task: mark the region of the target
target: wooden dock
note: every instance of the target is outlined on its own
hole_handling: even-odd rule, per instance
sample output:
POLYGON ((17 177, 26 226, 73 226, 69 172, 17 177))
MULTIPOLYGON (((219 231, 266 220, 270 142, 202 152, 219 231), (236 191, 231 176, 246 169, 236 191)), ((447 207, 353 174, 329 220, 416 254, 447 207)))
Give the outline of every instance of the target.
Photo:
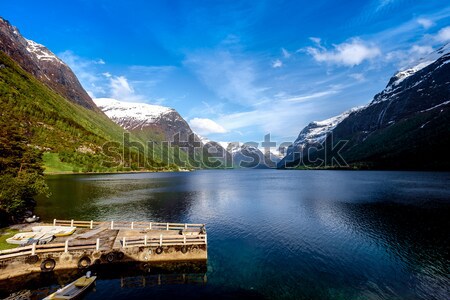
POLYGON ((60 220, 55 219, 52 224, 41 224, 39 225, 71 226, 77 228, 73 235, 65 237, 56 237, 51 243, 43 245, 33 244, 8 250, 0 251, 0 279, 8 278, 36 272, 49 272, 56 270, 77 268, 81 269, 88 268, 94 265, 124 262, 147 262, 196 261, 207 260, 207 236, 204 224, 167 223, 155 222, 135 222, 113 221, 106 222, 90 221, 60 220))

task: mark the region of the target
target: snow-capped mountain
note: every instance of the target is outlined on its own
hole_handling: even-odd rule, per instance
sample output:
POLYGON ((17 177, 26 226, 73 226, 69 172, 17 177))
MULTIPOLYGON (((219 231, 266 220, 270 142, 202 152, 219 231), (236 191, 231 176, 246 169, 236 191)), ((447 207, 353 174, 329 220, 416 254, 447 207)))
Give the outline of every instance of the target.
POLYGON ((239 143, 230 143, 226 148, 231 155, 233 162, 233 167, 238 168, 253 168, 260 169, 271 168, 275 168, 279 158, 269 152, 269 153, 264 154, 259 148, 252 145, 239 143))
POLYGON ((33 41, 24 38, 20 33, 17 28, 13 26, 6 20, 0 17, 0 49, 15 61, 26 71, 30 73, 37 79, 67 99, 86 108, 96 111, 99 111, 88 94, 83 88, 75 75, 69 67, 46 47, 33 41))
POLYGON ((120 101, 109 98, 98 98, 93 100, 99 108, 112 120, 123 128, 131 132, 135 133, 148 140, 173 141, 176 134, 180 134, 180 141, 188 141, 190 135, 194 135, 196 141, 200 140, 191 129, 188 124, 177 111, 171 108, 162 106, 143 103, 136 103, 120 101))
MULTIPOLYGON (((312 147, 315 152, 307 161, 316 161, 318 157, 326 162, 331 158, 324 154, 340 141, 348 141, 340 153, 348 163, 367 162, 380 167, 392 165, 410 167, 414 165, 412 154, 422 150, 422 156, 426 153, 438 152, 445 148, 443 145, 448 142, 448 116, 450 104, 450 45, 447 44, 404 70, 397 72, 389 81, 385 89, 374 97, 370 103, 363 107, 352 109, 338 116, 319 122, 312 122, 300 132, 299 136, 288 150, 286 156, 278 166, 282 167, 297 164, 312 147)), ((425 168, 425 159, 421 159, 421 163, 425 168)))
POLYGON ((111 98, 98 98, 93 99, 96 105, 111 119, 125 129, 130 131, 137 130, 142 130, 149 126, 160 123, 167 122, 183 122, 182 118, 174 109, 162 106, 143 103, 136 103, 119 101, 111 98))

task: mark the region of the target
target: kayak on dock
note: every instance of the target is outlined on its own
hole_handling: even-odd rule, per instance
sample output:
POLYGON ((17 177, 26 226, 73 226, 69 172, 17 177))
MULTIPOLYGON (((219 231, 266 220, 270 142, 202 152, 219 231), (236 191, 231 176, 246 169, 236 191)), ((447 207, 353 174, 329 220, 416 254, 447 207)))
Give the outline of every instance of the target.
POLYGON ((75 281, 60 289, 59 290, 43 299, 43 300, 58 299, 73 299, 79 296, 89 288, 96 280, 96 276, 90 276, 90 271, 85 275, 75 281))

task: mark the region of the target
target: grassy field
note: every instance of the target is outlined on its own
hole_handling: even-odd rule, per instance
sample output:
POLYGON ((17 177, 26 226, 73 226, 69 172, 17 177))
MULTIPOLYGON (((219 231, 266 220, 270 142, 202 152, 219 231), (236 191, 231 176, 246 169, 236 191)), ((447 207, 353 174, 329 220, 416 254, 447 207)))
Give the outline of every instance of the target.
POLYGON ((0 250, 3 250, 15 248, 18 246, 16 245, 12 245, 7 243, 6 240, 19 232, 19 230, 8 228, 2 228, 4 229, 0 229, 0 250))
POLYGON ((66 163, 60 161, 58 153, 53 153, 47 152, 43 154, 43 159, 45 171, 45 173, 72 173, 75 169, 73 165, 66 163))

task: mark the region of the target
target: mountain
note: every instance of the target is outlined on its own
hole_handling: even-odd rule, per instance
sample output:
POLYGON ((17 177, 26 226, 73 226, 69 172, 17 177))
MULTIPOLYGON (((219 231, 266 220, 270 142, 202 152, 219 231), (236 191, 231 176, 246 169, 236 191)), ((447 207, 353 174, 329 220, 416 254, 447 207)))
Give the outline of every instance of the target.
POLYGON ((276 156, 269 152, 265 154, 258 148, 254 146, 247 144, 234 143, 230 143, 227 148, 228 152, 230 152, 232 157, 233 163, 233 168, 253 168, 257 169, 276 168, 276 163, 280 160, 276 156))
POLYGON ((450 75, 450 45, 447 44, 410 67, 395 74, 389 81, 385 89, 376 95, 370 103, 363 107, 353 109, 339 116, 320 122, 313 122, 303 129, 297 139, 288 150, 285 158, 278 164, 280 168, 298 166, 303 163, 312 166, 344 166, 348 165, 368 168, 418 169, 450 169, 450 161, 447 153, 450 142, 450 75))
MULTIPOLYGON (((126 130, 137 136, 144 141, 152 141, 160 145, 164 142, 175 142, 180 141, 181 148, 191 159, 190 164, 194 167, 204 167, 213 166, 205 159, 208 152, 226 159, 226 150, 221 147, 218 143, 206 139, 194 133, 188 124, 175 109, 162 106, 143 103, 136 103, 120 101, 109 98, 99 98, 94 100, 98 107, 112 120, 126 130), (195 161, 201 162, 198 166, 195 161)), ((182 154, 181 160, 186 161, 187 156, 182 154)))
POLYGON ((353 112, 355 112, 362 108, 353 108, 337 116, 321 121, 314 121, 308 124, 300 133, 295 141, 287 148, 285 157, 284 157, 277 162, 278 163, 282 162, 283 163, 297 162, 299 160, 302 153, 307 153, 310 149, 317 148, 322 144, 335 127, 345 119, 353 112))
POLYGON ((13 26, 6 20, 0 17, 0 50, 10 57, 26 71, 31 74, 40 81, 63 97, 90 110, 99 111, 95 104, 87 93, 83 88, 75 75, 69 67, 46 47, 31 40, 25 39, 20 33, 17 28, 13 26))
POLYGON ((176 110, 167 107, 142 103, 135 103, 120 101, 109 98, 98 98, 93 100, 99 108, 112 120, 126 130, 135 133, 148 140, 156 139, 160 141, 173 141, 174 135, 179 133, 182 140, 187 142, 189 135, 194 135, 198 141, 199 139, 191 129, 187 123, 176 110))
MULTIPOLYGON (((0 20, 0 126, 7 127, 12 123, 16 123, 23 135, 22 140, 25 146, 44 152, 44 162, 46 172, 82 172, 113 171, 147 169, 157 170, 178 169, 173 165, 165 164, 158 160, 149 160, 143 163, 141 159, 144 155, 134 148, 128 150, 123 147, 124 130, 108 118, 95 104, 89 97, 65 63, 55 56, 46 48, 22 37, 16 28, 3 19, 0 20), (105 145, 110 146, 107 152, 103 151, 105 145)), ((132 134, 129 140, 142 142, 139 138, 132 134)), ((7 140, 11 137, 1 135, 1 139, 7 140)))

